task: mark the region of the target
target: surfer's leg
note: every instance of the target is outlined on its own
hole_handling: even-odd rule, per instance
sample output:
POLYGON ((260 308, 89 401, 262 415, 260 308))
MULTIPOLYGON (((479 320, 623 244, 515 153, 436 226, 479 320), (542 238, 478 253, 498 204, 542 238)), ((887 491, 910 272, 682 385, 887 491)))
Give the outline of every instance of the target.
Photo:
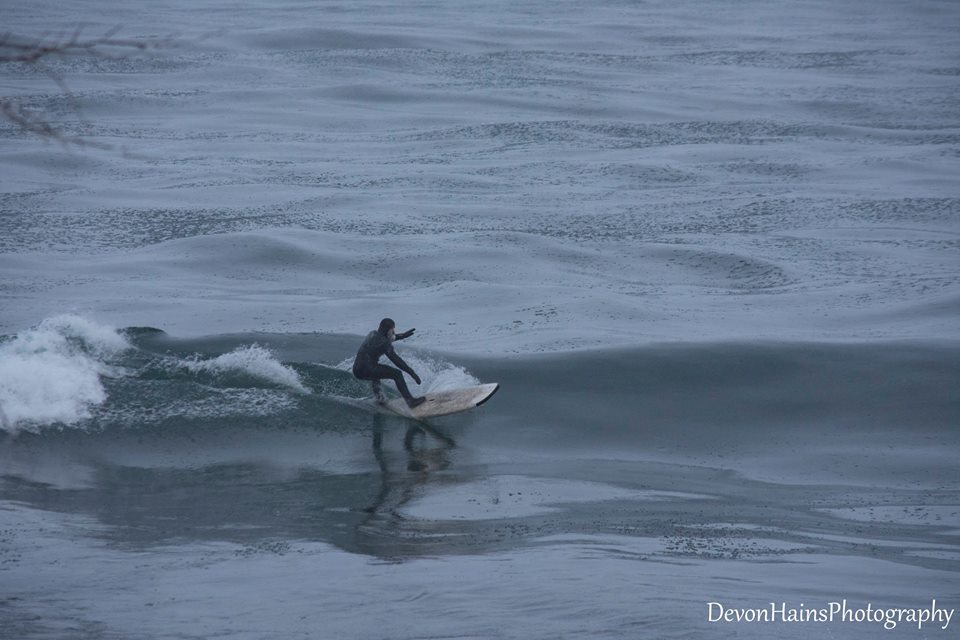
POLYGON ((403 373, 398 369, 384 365, 379 364, 370 372, 373 378, 377 380, 389 379, 393 380, 400 394, 408 401, 412 399, 412 396, 403 377, 403 373))
POLYGON ((398 369, 384 365, 377 364, 374 368, 364 371, 364 377, 369 380, 376 381, 387 379, 393 380, 398 390, 401 394, 409 407, 413 408, 422 404, 426 401, 426 397, 413 397, 408 388, 403 376, 403 372, 398 369))
POLYGON ((373 392, 374 397, 377 402, 383 404, 386 400, 382 390, 382 386, 380 380, 372 380, 371 385, 373 392))

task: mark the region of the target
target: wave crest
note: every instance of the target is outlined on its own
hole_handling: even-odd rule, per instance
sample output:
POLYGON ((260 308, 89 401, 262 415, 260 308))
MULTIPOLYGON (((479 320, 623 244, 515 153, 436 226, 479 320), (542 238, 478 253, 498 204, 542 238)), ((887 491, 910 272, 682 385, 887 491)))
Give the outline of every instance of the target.
POLYGON ((41 427, 58 423, 71 425, 90 417, 91 409, 104 403, 108 397, 100 377, 120 375, 122 371, 109 361, 131 347, 125 338, 113 328, 80 316, 66 314, 48 318, 35 327, 17 334, 0 345, 0 426, 7 432, 14 433, 21 429, 35 430, 41 427))
POLYGON ((302 393, 309 393, 298 373, 292 368, 281 363, 269 349, 255 344, 235 349, 225 354, 205 360, 195 358, 183 360, 180 364, 193 373, 202 372, 215 375, 239 373, 272 383, 291 388, 302 393))

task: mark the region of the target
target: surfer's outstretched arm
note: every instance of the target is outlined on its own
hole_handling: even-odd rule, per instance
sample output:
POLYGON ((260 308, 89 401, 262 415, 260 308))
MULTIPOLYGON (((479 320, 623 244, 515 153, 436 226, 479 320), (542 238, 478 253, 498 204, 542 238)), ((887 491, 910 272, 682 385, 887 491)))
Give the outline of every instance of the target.
POLYGON ((411 376, 418 385, 422 383, 419 377, 407 363, 395 352, 391 349, 386 355, 397 367, 411 376))

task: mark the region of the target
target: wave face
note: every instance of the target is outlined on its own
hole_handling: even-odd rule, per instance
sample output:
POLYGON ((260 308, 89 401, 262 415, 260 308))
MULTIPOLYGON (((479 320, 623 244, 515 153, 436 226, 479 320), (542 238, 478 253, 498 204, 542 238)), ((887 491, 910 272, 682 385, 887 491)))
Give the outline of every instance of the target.
MULTIPOLYGON (((61 315, 45 320, 36 327, 0 341, 0 415, 6 432, 73 429, 97 431, 114 427, 140 428, 160 422, 186 420, 202 421, 223 418, 239 420, 286 413, 303 421, 329 422, 316 403, 364 399, 369 393, 369 384, 355 380, 350 372, 353 357, 329 364, 305 361, 284 362, 278 357, 276 345, 288 351, 296 343, 300 352, 308 352, 329 338, 291 338, 277 335, 227 336, 196 340, 176 340, 157 329, 143 328, 114 329, 78 315, 61 315)), ((432 355, 412 353, 405 358, 422 378, 422 385, 410 385, 420 394, 474 385, 480 382, 463 368, 432 355)))
MULTIPOLYGON (((398 345, 398 350, 424 380, 414 393, 425 393, 497 380, 503 389, 483 411, 483 431, 463 431, 468 441, 504 442, 527 452, 544 448, 573 455, 616 451, 629 457, 659 456, 688 462, 721 449, 745 460, 748 454, 768 458, 805 451, 811 455, 834 446, 837 454, 883 433, 886 446, 920 446, 929 439, 953 440, 960 417, 960 402, 955 393, 960 376, 960 347, 951 343, 932 345, 901 343, 849 345, 797 343, 778 344, 715 343, 610 349, 506 359, 466 359, 454 364, 446 357, 398 345)), ((131 328, 118 331, 77 316, 58 316, 2 342, 2 406, 5 430, 59 433, 68 430, 98 434, 106 439, 131 431, 161 437, 166 434, 305 429, 334 433, 364 433, 375 410, 368 383, 355 380, 349 370, 359 337, 313 334, 241 334, 192 339, 174 338, 159 330, 131 328)), ((454 428, 471 419, 453 417, 454 428)))

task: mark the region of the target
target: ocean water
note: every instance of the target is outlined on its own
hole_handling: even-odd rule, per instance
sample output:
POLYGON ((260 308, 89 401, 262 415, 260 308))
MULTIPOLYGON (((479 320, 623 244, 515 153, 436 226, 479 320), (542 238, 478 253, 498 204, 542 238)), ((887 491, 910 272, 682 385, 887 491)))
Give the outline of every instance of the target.
POLYGON ((0 64, 0 94, 95 147, 47 142, 0 120, 0 638, 802 638, 949 638, 960 621, 817 621, 812 612, 843 602, 851 609, 960 609, 960 38, 960 4, 942 0, 592 2, 126 2, 6 2, 1 30, 26 38, 96 38, 119 26, 117 37, 155 39, 156 49, 50 58, 41 66, 0 64), (423 378, 419 393, 496 380, 502 390, 480 409, 419 424, 381 411, 349 370, 358 342, 386 314, 417 333, 397 348, 423 378), (735 611, 793 609, 807 621, 750 621, 735 611))

